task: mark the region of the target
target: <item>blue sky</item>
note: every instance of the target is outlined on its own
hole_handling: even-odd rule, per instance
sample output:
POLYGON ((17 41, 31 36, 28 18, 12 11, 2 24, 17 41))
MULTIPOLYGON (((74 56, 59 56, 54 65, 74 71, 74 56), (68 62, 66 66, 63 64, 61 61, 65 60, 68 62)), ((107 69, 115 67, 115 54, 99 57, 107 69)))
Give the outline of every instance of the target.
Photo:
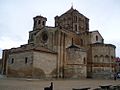
POLYGON ((28 37, 28 32, 32 30, 33 26, 33 17, 40 15, 47 17, 47 25, 50 26, 54 26, 54 18, 56 15, 60 15, 62 14, 71 8, 73 2, 73 7, 86 16, 90 19, 90 31, 97 30, 99 30, 105 41, 105 43, 110 43, 116 45, 116 56, 118 56, 120 57, 120 34, 120 0, 0 0, 0 57, 1 59, 3 49, 9 49, 13 47, 18 47, 23 44, 26 44, 29 36, 28 37))

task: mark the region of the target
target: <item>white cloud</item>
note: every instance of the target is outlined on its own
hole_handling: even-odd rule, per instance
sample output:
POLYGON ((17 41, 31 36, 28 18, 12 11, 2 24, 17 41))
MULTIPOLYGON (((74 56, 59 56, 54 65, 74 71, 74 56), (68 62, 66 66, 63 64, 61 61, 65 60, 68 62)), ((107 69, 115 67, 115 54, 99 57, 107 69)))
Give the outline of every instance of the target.
MULTIPOLYGON (((2 50, 7 49, 13 48, 14 47, 18 47, 23 44, 27 42, 23 41, 16 41, 15 39, 8 37, 4 36, 6 37, 0 37, 0 58, 2 58, 2 50)), ((17 38, 17 37, 16 36, 16 38, 17 38)))
POLYGON ((17 47, 21 45, 23 42, 21 41, 22 42, 18 41, 13 41, 15 40, 8 37, 1 37, 0 40, 0 48, 3 49, 9 49, 13 47, 17 47))

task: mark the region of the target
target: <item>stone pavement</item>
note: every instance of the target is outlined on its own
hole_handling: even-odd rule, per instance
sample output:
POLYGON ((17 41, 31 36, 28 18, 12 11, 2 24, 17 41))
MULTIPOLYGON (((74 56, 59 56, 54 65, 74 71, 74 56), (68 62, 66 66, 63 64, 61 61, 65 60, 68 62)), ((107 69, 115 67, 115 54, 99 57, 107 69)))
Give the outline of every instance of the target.
POLYGON ((120 80, 115 80, 117 81, 111 80, 93 80, 89 79, 81 80, 47 80, 31 79, 26 79, 10 78, 0 78, 0 90, 44 90, 44 87, 46 87, 50 86, 50 83, 53 82, 53 85, 54 89, 52 90, 72 90, 72 88, 77 88, 90 87, 91 89, 92 90, 92 89, 100 86, 101 85, 116 85, 120 84, 120 80))

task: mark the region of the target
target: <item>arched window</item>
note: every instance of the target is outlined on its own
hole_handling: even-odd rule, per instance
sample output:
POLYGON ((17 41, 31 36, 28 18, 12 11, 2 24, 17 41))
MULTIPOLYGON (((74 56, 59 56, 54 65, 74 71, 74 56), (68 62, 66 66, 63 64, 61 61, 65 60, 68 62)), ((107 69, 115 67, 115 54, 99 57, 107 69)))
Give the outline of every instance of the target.
POLYGON ((41 20, 38 20, 38 24, 41 24, 41 20))
POLYGON ((37 22, 38 21, 34 21, 34 28, 36 26, 37 22))
POLYGON ((109 56, 107 54, 105 57, 105 61, 106 63, 111 62, 109 60, 109 56))
POLYGON ((103 63, 104 61, 104 56, 102 54, 100 57, 100 62, 103 63))
POLYGON ((42 25, 45 26, 45 21, 44 22, 43 20, 42 25))
POLYGON ((74 22, 77 22, 77 16, 74 16, 74 22))
POLYGON ((81 42, 81 46, 83 46, 83 39, 81 39, 80 42, 81 42))
POLYGON ((111 57, 111 61, 114 62, 114 59, 112 55, 111 57))
POLYGON ((77 25, 75 25, 75 31, 77 31, 77 25))
POLYGON ((84 56, 83 63, 86 64, 86 58, 84 56))
POLYGON ((14 62, 14 58, 11 59, 11 64, 15 63, 14 62))
POLYGON ((28 58, 26 56, 25 58, 25 64, 29 63, 28 62, 28 58))
POLYGON ((97 63, 98 61, 98 56, 96 54, 94 57, 94 62, 97 63))
POLYGON ((98 41, 98 36, 96 34, 96 41, 98 41))

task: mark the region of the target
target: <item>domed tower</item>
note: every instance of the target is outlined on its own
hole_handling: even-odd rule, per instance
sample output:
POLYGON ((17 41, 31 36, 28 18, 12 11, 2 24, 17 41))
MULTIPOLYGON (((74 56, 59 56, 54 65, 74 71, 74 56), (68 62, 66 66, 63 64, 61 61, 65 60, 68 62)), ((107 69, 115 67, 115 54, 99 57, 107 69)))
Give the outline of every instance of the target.
POLYGON ((36 30, 44 28, 46 24, 47 18, 42 16, 37 16, 33 18, 34 22, 33 30, 36 30))

